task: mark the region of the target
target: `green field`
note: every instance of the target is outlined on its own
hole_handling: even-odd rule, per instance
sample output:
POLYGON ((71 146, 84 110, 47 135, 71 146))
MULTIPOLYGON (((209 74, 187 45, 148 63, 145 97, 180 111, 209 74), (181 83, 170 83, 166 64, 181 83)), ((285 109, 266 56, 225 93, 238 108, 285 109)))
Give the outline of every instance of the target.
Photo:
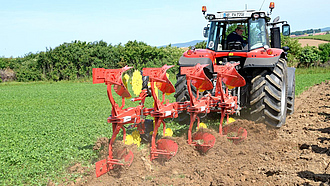
POLYGON ((302 93, 302 92, 306 90, 310 87, 316 84, 318 84, 322 82, 328 80, 329 82, 330 78, 330 68, 310 68, 306 69, 297 69, 296 72, 296 95, 298 95, 302 93))
POLYGON ((0 185, 7 184, 11 185, 24 184, 45 184, 50 179, 56 178, 59 174, 64 172, 66 167, 71 163, 78 161, 87 162, 91 160, 94 155, 91 148, 98 136, 109 136, 109 129, 106 119, 110 109, 104 89, 104 86, 87 83, 80 83, 60 82, 58 83, 29 83, 18 85, 12 85, 0 86, 0 99, 2 103, 0 110, 0 126, 1 130, 0 139, 1 143, 0 150, 1 154, 0 161, 0 185))
MULTIPOLYGON (((103 84, 93 84, 90 82, 64 82, 6 83, 0 84, 0 98, 1 102, 0 115, 0 185, 46 185, 49 179, 60 183, 64 177, 72 179, 80 175, 67 175, 66 169, 75 162, 80 162, 84 165, 92 165, 96 160, 96 155, 92 148, 98 137, 111 137, 110 125, 106 123, 106 119, 110 113, 111 107, 106 94, 106 86, 103 84)), ((296 72, 296 93, 298 94, 314 84, 330 79, 330 69, 314 69, 310 70, 298 69, 296 72)), ((150 97, 147 107, 151 107, 152 101, 150 97)), ((167 98, 174 102, 173 94, 167 98)), ((130 103, 126 106, 134 106, 138 103, 130 103)), ((171 79, 174 85, 176 80, 171 79)))
MULTIPOLYGON (((111 137, 110 125, 106 121, 107 117, 111 114, 111 107, 107 95, 105 84, 93 84, 90 82, 79 83, 63 81, 54 83, 39 82, 31 83, 5 83, 0 84, 0 98, 1 102, 0 113, 0 181, 0 185, 15 185, 22 184, 37 185, 47 183, 49 179, 57 179, 65 177, 65 171, 67 167, 76 162, 83 162, 86 166, 95 162, 96 155, 93 151, 92 148, 98 137, 111 137)), ((153 100, 149 97, 146 101, 146 107, 152 107, 153 100)), ((134 106, 138 105, 138 103, 128 101, 125 107, 134 106)), ((117 100, 120 100, 118 95, 115 94, 117 100)), ((173 95, 170 101, 174 102, 173 95)), ((68 175, 74 177, 78 175, 68 175)))
POLYGON ((322 35, 310 36, 298 37, 298 39, 314 39, 319 40, 330 41, 330 34, 325 34, 327 35, 322 35))

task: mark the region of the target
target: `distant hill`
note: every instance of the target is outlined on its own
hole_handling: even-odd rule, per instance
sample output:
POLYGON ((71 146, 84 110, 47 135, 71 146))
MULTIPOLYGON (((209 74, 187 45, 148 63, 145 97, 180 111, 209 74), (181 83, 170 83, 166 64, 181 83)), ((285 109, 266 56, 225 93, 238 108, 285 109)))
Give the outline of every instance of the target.
MULTIPOLYGON (((179 43, 171 44, 172 47, 179 47, 177 48, 186 47, 193 46, 197 43, 204 41, 205 40, 194 40, 192 41, 191 41, 183 43, 179 43)), ((158 46, 160 47, 164 47, 168 45, 162 45, 164 46, 158 46)))
POLYGON ((297 36, 301 35, 310 34, 324 32, 330 31, 330 27, 326 27, 324 28, 314 29, 310 29, 301 31, 297 31, 291 32, 291 35, 295 35, 297 36))
POLYGON ((323 32, 330 31, 330 27, 325 27, 327 28, 321 28, 321 32, 323 32))

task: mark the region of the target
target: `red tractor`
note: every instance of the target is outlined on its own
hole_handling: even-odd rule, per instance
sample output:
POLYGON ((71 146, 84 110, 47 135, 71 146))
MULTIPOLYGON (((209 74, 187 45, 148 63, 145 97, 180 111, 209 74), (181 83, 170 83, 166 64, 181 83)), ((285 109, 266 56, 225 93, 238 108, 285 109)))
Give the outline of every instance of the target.
MULTIPOLYGON (((241 112, 251 116, 251 119, 258 122, 262 122, 268 125, 279 128, 285 123, 286 116, 293 113, 294 109, 295 87, 295 68, 287 67, 287 53, 289 47, 281 47, 281 34, 279 25, 282 24, 282 34, 286 36, 290 35, 290 25, 285 21, 279 21, 279 17, 275 18, 271 23, 270 13, 252 10, 236 11, 229 11, 217 12, 217 14, 206 14, 206 6, 202 10, 206 20, 210 23, 204 29, 204 37, 207 37, 206 49, 196 49, 193 47, 184 53, 178 63, 180 67, 189 67, 198 64, 209 64, 203 69, 206 75, 216 86, 217 74, 215 70, 215 65, 224 65, 228 63, 239 64, 234 67, 246 81, 246 85, 242 87, 229 87, 223 84, 230 94, 238 97, 237 101, 238 105, 237 114, 241 112), (230 36, 231 33, 242 36, 242 40, 234 39, 230 36), (268 28, 270 31, 270 40, 269 37, 268 28)), ((177 102, 183 102, 190 99, 188 89, 186 75, 182 74, 180 69, 175 87, 176 91, 175 96, 177 102)), ((215 95, 215 88, 199 93, 200 97, 206 94, 215 95)), ((180 120, 189 119, 188 112, 184 111, 180 113, 180 120)), ((198 92, 194 86, 191 87, 195 97, 198 92)), ((271 3, 269 8, 271 13, 274 7, 274 3, 271 3)))
MULTIPOLYGON (((177 76, 177 83, 174 87, 166 75, 166 71, 173 66, 164 65, 160 68, 143 68, 142 89, 138 97, 131 99, 131 101, 140 101, 138 106, 125 108, 125 98, 131 97, 122 78, 123 73, 132 68, 127 66, 120 69, 113 69, 93 68, 93 84, 105 83, 107 87, 107 94, 112 107, 108 122, 112 124, 113 133, 109 143, 109 152, 106 158, 96 162, 96 176, 98 177, 108 172, 118 166, 130 166, 134 157, 133 153, 125 147, 114 150, 113 145, 117 136, 122 129, 124 142, 126 138, 126 128, 136 127, 140 134, 149 139, 151 134, 150 161, 159 158, 168 160, 175 156, 178 150, 178 144, 172 139, 165 137, 166 129, 165 119, 171 118, 188 119, 190 123, 187 142, 203 154, 215 145, 215 136, 203 129, 193 133, 193 128, 195 121, 199 129, 200 121, 199 115, 206 115, 211 112, 221 113, 219 128, 219 135, 225 136, 236 144, 247 138, 247 130, 239 126, 222 125, 226 116, 228 121, 230 115, 244 111, 248 112, 254 120, 276 127, 280 127, 285 123, 286 115, 293 112, 294 105, 295 83, 294 68, 288 68, 286 62, 288 47, 281 48, 280 35, 280 28, 275 25, 282 24, 282 35, 290 35, 290 28, 286 21, 280 21, 277 17, 271 24, 269 15, 264 12, 250 10, 220 12, 216 15, 208 13, 205 17, 210 23, 204 30, 208 39, 206 49, 191 49, 184 53, 179 62, 180 72, 177 76), (152 96, 154 103, 153 108, 146 108, 144 104, 147 96, 152 96), (165 94, 175 93, 176 102, 171 103, 165 98, 165 94), (122 98, 121 107, 115 100, 112 94, 113 90, 122 98), (235 33, 246 37, 246 39, 236 40, 237 35, 233 38, 230 32, 234 27, 235 33), (163 138, 157 139, 158 129, 163 125, 163 138), (271 26, 271 43, 268 37, 267 26, 271 26), (162 92, 162 96, 156 96, 156 88, 162 92), (145 116, 154 118, 154 125, 145 116), (147 86, 150 81, 150 90, 147 86)), ((206 8, 202 11, 205 15, 206 8)))

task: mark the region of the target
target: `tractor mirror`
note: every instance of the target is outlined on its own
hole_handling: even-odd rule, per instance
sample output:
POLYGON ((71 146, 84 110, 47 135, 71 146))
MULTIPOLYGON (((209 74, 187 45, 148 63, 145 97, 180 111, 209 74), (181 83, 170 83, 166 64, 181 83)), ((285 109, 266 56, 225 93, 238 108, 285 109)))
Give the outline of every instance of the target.
POLYGON ((290 34, 290 25, 288 24, 283 24, 282 27, 282 34, 285 36, 289 36, 290 34))
POLYGON ((286 52, 290 49, 288 46, 284 46, 284 47, 281 48, 286 52))
POLYGON ((205 26, 207 27, 204 27, 203 31, 203 35, 206 39, 208 36, 209 26, 205 26))

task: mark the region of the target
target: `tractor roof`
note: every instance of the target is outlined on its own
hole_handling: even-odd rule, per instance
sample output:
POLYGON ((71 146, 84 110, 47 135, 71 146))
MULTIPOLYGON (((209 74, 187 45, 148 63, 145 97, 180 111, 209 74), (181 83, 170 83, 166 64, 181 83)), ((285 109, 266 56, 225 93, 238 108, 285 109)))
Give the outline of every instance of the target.
POLYGON ((210 21, 227 21, 236 22, 245 21, 250 18, 255 16, 262 17, 266 17, 267 23, 270 19, 266 12, 262 11, 248 10, 245 10, 241 11, 225 11, 217 12, 217 14, 216 15, 212 14, 208 14, 204 17, 210 21))

